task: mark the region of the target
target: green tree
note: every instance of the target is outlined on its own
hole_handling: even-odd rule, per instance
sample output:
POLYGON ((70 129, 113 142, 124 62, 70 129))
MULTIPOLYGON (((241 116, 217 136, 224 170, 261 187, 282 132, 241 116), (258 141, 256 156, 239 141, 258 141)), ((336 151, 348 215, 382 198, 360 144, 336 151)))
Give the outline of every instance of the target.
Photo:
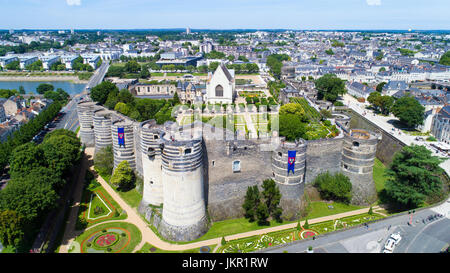
POLYGON ((309 120, 308 119, 302 106, 298 103, 288 103, 280 107, 279 114, 281 115, 285 115, 290 114, 298 116, 303 122, 307 122, 309 120))
POLYGON ((111 184, 118 188, 118 190, 125 191, 127 191, 135 187, 136 177, 134 172, 130 166, 128 162, 129 161, 123 160, 125 161, 120 162, 116 168, 111 179, 111 184))
POLYGON ((18 61, 14 61, 9 63, 5 66, 6 69, 11 70, 20 70, 20 62, 18 61))
POLYGON ((215 71, 219 65, 219 62, 211 62, 209 66, 208 65, 208 70, 211 71, 215 71))
POLYGON ((264 201, 268 210, 269 215, 278 222, 282 222, 281 216, 282 212, 282 210, 279 206, 281 199, 281 194, 279 189, 274 180, 270 179, 268 179, 263 181, 262 189, 263 187, 262 196, 264 197, 264 201))
POLYGON ((24 226, 23 228, 24 223, 23 219, 16 211, 12 210, 2 210, 0 213, 0 240, 3 246, 13 246, 17 247, 23 239, 24 235, 24 226))
POLYGON ((349 203, 351 199, 351 195, 352 185, 349 178, 341 173, 331 174, 327 170, 327 172, 319 174, 315 179, 313 183, 318 189, 322 198, 332 200, 340 201, 345 203, 349 203))
POLYGON ((269 224, 268 217, 270 216, 268 208, 266 204, 267 203, 261 202, 258 206, 256 212, 256 214, 258 225, 267 225, 269 224))
POLYGON ((127 71, 129 73, 138 73, 140 71, 141 67, 135 60, 134 60, 127 62, 125 65, 125 71, 127 71))
POLYGON ((125 115, 128 115, 131 111, 130 107, 126 104, 122 102, 119 102, 115 105, 114 110, 121 113, 125 115))
POLYGON ((304 138, 304 134, 306 133, 306 126, 304 122, 303 123, 302 118, 294 114, 286 114, 284 115, 279 115, 279 130, 280 136, 284 136, 285 137, 287 141, 293 141, 299 138, 304 138))
POLYGON ((238 60, 245 62, 249 62, 249 61, 245 56, 241 55, 238 57, 238 60))
POLYGON ((426 199, 426 197, 442 193, 442 182, 439 176, 443 171, 439 166, 444 160, 438 157, 433 156, 431 151, 424 146, 418 145, 412 145, 410 146, 404 146, 401 151, 395 153, 393 160, 390 167, 386 172, 389 178, 386 182, 385 187, 387 195, 401 205, 410 208, 414 208, 420 206, 426 199))
POLYGON ((399 120, 410 128, 414 128, 418 125, 423 124, 425 108, 412 96, 404 96, 397 100, 392 107, 391 111, 399 120))
POLYGON ((143 65, 142 64, 140 74, 140 78, 144 79, 148 79, 150 77, 150 73, 147 67, 143 65))
POLYGON ((379 83, 376 87, 376 91, 380 92, 381 93, 385 84, 388 84, 386 82, 383 82, 379 83))
POLYGON ((110 93, 118 93, 118 89, 115 84, 112 83, 108 81, 105 81, 92 88, 90 94, 91 99, 101 104, 105 103, 110 93))
POLYGON ((326 74, 315 81, 315 85, 318 91, 318 98, 319 100, 324 99, 329 101, 334 102, 337 100, 340 95, 344 95, 347 91, 345 87, 344 81, 340 79, 334 74, 326 74))
POLYGON ((23 86, 19 86, 19 94, 26 94, 26 92, 23 86))
POLYGON ((247 190, 244 203, 243 204, 243 208, 245 212, 245 218, 249 219, 250 222, 256 221, 255 220, 257 216, 257 210, 258 206, 260 203, 260 193, 258 188, 255 184, 255 186, 251 186, 247 188, 247 190))
POLYGON ((439 63, 443 65, 450 66, 450 51, 448 51, 444 53, 441 57, 439 63))
POLYGON ((54 90, 54 86, 51 84, 43 83, 39 85, 36 89, 37 93, 39 94, 43 94, 48 91, 52 91, 54 90))
POLYGON ((10 171, 11 178, 18 178, 23 176, 30 172, 33 169, 41 166, 45 166, 45 161, 44 154, 40 146, 36 145, 31 142, 18 146, 18 147, 14 149, 11 155, 10 164, 10 171))

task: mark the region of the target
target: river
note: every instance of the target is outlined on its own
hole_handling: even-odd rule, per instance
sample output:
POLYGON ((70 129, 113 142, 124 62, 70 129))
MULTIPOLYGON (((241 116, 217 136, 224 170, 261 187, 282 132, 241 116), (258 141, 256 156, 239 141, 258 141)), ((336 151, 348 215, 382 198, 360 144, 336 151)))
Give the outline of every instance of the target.
POLYGON ((0 81, 0 89, 14 89, 19 90, 19 86, 23 86, 27 94, 32 93, 36 94, 36 89, 40 84, 45 83, 53 84, 55 91, 57 88, 61 88, 71 95, 75 95, 80 93, 85 89, 86 84, 73 83, 69 81, 0 81))

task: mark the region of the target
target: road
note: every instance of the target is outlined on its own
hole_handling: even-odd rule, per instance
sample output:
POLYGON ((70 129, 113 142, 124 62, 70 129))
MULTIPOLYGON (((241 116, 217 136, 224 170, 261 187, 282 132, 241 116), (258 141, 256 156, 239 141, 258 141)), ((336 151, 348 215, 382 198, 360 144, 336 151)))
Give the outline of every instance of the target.
POLYGON ((77 112, 76 106, 79 101, 86 98, 86 96, 91 88, 94 87, 102 82, 104 77, 108 70, 109 66, 106 62, 104 62, 94 74, 90 79, 82 93, 75 95, 71 100, 62 110, 63 113, 65 113, 60 122, 56 125, 56 129, 66 129, 75 132, 79 125, 78 117, 77 112))
POLYGON ((390 234, 397 232, 401 234, 402 238, 400 242, 394 249, 393 253, 438 253, 450 243, 450 197, 447 201, 437 207, 421 210, 411 214, 405 214, 384 219, 374 223, 369 224, 368 228, 361 227, 320 236, 314 240, 298 241, 289 245, 274 249, 267 249, 261 252, 268 253, 281 253, 285 251, 292 253, 301 253, 305 252, 309 246, 312 246, 315 253, 379 253, 383 251, 383 247, 390 234), (433 220, 426 219, 431 215, 439 214, 445 215, 444 217, 433 220), (407 224, 411 219, 412 214, 412 226, 407 224))

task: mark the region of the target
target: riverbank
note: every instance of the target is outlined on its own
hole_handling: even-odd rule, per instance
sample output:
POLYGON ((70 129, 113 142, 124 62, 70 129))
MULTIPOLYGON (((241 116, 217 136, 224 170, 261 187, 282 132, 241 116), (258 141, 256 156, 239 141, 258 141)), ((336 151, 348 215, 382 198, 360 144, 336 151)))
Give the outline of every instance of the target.
POLYGON ((86 84, 90 81, 86 80, 81 80, 76 76, 53 76, 55 75, 49 76, 13 76, 5 75, 0 73, 0 81, 8 81, 10 82, 17 81, 62 81, 71 82, 77 84, 86 84))

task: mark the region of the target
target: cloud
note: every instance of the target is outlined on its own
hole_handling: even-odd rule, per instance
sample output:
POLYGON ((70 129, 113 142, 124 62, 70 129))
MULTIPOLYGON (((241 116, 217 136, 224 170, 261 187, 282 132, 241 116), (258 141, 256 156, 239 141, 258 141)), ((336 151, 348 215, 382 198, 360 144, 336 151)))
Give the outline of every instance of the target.
POLYGON ((81 0, 66 0, 67 4, 70 6, 77 5, 75 6, 80 6, 81 4, 81 0))
POLYGON ((367 4, 370 6, 380 6, 381 4, 381 0, 366 0, 367 4))

